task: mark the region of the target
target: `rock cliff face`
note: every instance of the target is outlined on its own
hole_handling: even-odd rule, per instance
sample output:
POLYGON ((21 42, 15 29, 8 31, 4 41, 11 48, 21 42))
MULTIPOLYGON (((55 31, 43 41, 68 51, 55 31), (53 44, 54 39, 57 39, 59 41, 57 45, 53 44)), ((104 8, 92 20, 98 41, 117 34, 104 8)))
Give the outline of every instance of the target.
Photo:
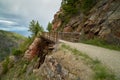
POLYGON ((80 34, 86 36, 87 39, 92 39, 90 38, 98 37, 107 41, 107 42, 115 44, 120 45, 120 1, 118 0, 99 0, 87 13, 87 14, 82 13, 80 8, 79 11, 77 14, 72 15, 72 16, 68 14, 67 16, 64 16, 64 13, 65 14, 62 8, 55 14, 54 19, 52 23, 53 24, 53 28, 51 28, 55 31, 72 32, 77 32, 82 33, 80 34), (61 15, 65 17, 63 18, 65 19, 61 18, 61 15), (69 19, 68 17, 69 16, 69 19))
POLYGON ((44 80, 93 80, 92 77, 94 73, 91 69, 82 62, 82 60, 78 59, 80 60, 76 60, 76 56, 72 55, 69 51, 65 51, 68 53, 66 54, 65 55, 64 51, 57 50, 59 51, 55 52, 51 55, 47 55, 45 60, 42 66, 38 69, 34 69, 33 72, 35 74, 39 76, 42 76, 40 77, 44 80))
POLYGON ((26 50, 24 57, 30 59, 31 59, 36 55, 37 55, 39 50, 39 46, 41 42, 41 39, 39 38, 35 38, 33 42, 29 47, 28 50, 26 50))

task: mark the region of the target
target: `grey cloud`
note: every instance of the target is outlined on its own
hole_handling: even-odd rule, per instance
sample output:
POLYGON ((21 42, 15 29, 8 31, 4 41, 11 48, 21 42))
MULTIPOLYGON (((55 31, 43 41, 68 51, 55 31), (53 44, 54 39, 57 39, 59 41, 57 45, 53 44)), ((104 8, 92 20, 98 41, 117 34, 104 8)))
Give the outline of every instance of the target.
POLYGON ((19 24, 18 25, 22 26, 26 26, 25 27, 29 25, 29 23, 32 19, 37 20, 41 23, 40 24, 44 26, 45 29, 46 27, 48 22, 52 20, 53 19, 53 15, 54 15, 56 11, 58 11, 59 8, 61 3, 61 0, 0 0, 0 19, 2 19, 15 22, 19 24))
POLYGON ((17 23, 12 21, 4 20, 0 20, 0 24, 4 24, 9 26, 10 25, 17 25, 17 23))

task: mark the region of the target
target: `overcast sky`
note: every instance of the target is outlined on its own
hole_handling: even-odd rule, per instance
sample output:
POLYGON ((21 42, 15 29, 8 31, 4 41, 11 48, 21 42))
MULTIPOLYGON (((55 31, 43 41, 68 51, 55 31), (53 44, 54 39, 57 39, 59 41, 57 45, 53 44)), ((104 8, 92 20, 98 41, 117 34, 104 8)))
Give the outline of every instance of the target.
POLYGON ((40 24, 44 27, 45 30, 49 21, 52 21, 54 14, 59 10, 61 2, 61 0, 0 0, 0 29, 3 30, 11 31, 19 33, 23 35, 27 36, 31 33, 28 33, 28 30, 29 22, 34 19, 34 20, 38 20, 40 24))

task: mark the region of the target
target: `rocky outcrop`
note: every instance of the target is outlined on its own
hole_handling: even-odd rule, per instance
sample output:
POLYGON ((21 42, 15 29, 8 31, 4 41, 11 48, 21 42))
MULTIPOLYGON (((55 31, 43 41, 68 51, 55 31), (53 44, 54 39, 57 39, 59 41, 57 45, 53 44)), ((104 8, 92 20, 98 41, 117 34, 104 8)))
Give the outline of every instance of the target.
MULTIPOLYGON (((66 24, 64 23, 66 18, 68 17, 64 16, 64 20, 60 17, 58 16, 64 15, 64 12, 61 10, 55 14, 55 16, 53 22, 53 27, 58 28, 58 30, 65 32, 76 32, 76 31, 81 33, 81 35, 83 35, 87 37, 89 39, 96 37, 98 37, 105 40, 110 43, 117 44, 115 45, 120 45, 120 1, 118 0, 101 0, 99 1, 98 1, 94 7, 90 9, 90 12, 89 10, 87 15, 81 12, 81 10, 78 11, 80 12, 76 15, 72 16, 70 16, 69 20, 66 24), (58 25, 57 23, 59 22, 63 22, 62 23, 58 25)), ((53 29, 55 30, 57 29, 53 29)))
POLYGON ((33 42, 29 47, 28 50, 26 50, 24 57, 28 59, 32 59, 35 55, 37 55, 39 50, 39 46, 41 42, 41 38, 35 38, 33 42))
POLYGON ((116 0, 108 0, 104 1, 99 2, 99 4, 98 4, 90 11, 90 15, 88 19, 85 23, 83 27, 83 28, 87 35, 88 34, 89 36, 89 33, 93 33, 93 36, 98 36, 105 39, 107 41, 111 43, 119 44, 120 46, 120 37, 117 35, 115 34, 119 34, 120 28, 120 18, 118 14, 120 14, 120 2, 116 0), (88 29, 87 31, 85 30, 88 29))
POLYGON ((48 55, 48 53, 49 53, 54 49, 53 45, 54 47, 54 42, 51 41, 41 36, 42 37, 36 37, 32 43, 26 51, 24 55, 24 58, 30 60, 32 60, 36 55, 39 59, 39 61, 37 65, 36 64, 36 68, 39 68, 44 62, 46 55, 48 55))
POLYGON ((42 76, 40 77, 44 80, 92 80, 94 73, 93 71, 80 60, 75 58, 77 58, 77 57, 73 55, 68 51, 67 52, 66 50, 67 54, 64 53, 64 51, 57 50, 59 51, 52 53, 52 55, 47 55, 45 60, 41 67, 38 69, 33 69, 33 73, 38 76, 42 76))
POLYGON ((57 30, 59 28, 62 22, 60 18, 59 20, 59 15, 60 15, 62 11, 61 10, 59 11, 54 15, 54 19, 52 23, 53 23, 52 27, 53 25, 52 30, 56 31, 54 30, 57 30))

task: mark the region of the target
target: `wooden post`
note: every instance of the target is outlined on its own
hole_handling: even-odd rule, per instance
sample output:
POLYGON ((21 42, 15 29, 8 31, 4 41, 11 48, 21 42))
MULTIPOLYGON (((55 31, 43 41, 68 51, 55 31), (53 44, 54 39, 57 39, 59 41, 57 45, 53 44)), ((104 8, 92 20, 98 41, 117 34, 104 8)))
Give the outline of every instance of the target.
POLYGON ((56 43, 58 40, 58 32, 56 32, 56 43))

